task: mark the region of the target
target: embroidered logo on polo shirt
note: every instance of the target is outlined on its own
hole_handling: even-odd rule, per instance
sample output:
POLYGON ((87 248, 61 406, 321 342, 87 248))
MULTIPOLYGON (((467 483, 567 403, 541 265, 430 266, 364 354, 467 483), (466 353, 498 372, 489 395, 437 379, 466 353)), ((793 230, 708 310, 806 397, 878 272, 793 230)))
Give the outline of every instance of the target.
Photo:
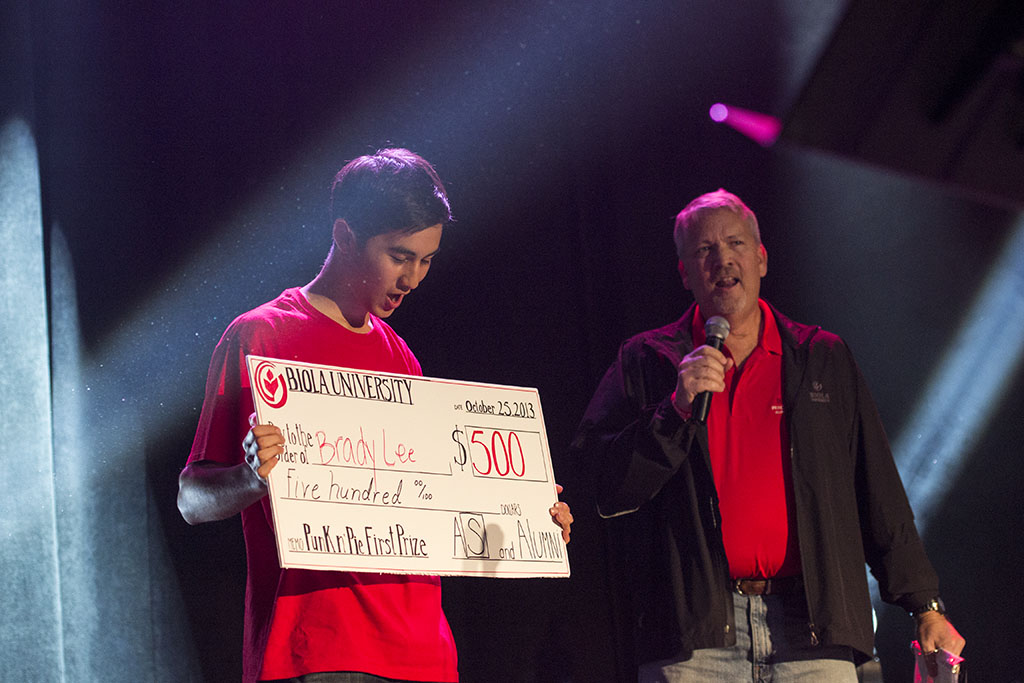
POLYGON ((822 391, 823 387, 821 383, 815 380, 812 384, 812 390, 809 394, 812 402, 823 403, 830 403, 830 393, 822 391))

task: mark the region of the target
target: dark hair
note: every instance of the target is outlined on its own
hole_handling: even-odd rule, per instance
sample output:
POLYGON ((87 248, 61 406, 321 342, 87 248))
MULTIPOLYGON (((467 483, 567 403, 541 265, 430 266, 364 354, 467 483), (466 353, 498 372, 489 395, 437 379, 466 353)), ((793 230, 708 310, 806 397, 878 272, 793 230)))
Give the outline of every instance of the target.
POLYGON ((452 220, 449 202, 443 185, 435 170, 425 159, 406 149, 396 148, 379 150, 375 154, 362 156, 347 163, 335 176, 331 191, 331 223, 344 218, 360 243, 380 234, 395 231, 415 232, 438 224, 445 225, 452 220))

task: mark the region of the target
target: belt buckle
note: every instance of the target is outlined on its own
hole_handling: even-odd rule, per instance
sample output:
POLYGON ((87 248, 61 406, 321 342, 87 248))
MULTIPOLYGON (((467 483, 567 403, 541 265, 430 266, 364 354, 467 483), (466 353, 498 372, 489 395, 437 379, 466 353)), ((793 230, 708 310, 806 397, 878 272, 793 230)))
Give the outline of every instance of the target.
POLYGON ((751 579, 733 579, 733 587, 735 592, 741 595, 767 595, 772 593, 773 579, 751 579), (742 589, 742 584, 745 582, 751 584, 762 584, 761 590, 755 590, 752 592, 747 592, 742 589))

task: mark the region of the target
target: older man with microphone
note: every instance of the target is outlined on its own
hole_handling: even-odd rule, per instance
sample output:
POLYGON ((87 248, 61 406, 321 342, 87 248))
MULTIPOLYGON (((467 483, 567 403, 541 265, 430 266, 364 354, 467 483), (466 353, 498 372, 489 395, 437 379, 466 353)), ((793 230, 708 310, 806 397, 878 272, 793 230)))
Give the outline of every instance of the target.
POLYGON ((609 520, 609 542, 615 556, 629 558, 615 598, 628 616, 621 634, 635 660, 641 681, 858 681, 855 666, 873 654, 872 617, 865 562, 878 580, 881 597, 914 615, 922 650, 961 653, 964 641, 946 618, 937 579, 916 530, 910 508, 873 401, 848 348, 840 338, 817 327, 792 322, 760 298, 760 282, 767 272, 767 255, 754 214, 738 197, 722 189, 695 198, 677 215, 674 232, 679 273, 696 301, 678 321, 627 340, 594 394, 573 445, 597 475, 594 483, 599 512, 609 520))

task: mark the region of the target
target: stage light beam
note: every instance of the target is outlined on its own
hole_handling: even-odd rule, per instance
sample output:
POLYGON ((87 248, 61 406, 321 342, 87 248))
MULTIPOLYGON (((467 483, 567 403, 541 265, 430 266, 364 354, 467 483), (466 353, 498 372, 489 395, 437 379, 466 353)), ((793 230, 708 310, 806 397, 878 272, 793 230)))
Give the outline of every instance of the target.
POLYGON ((778 118, 773 116, 738 107, 721 103, 716 103, 710 107, 709 116, 714 122, 726 124, 764 147, 771 147, 778 138, 781 132, 782 125, 778 118))
POLYGON ((1024 257, 1024 218, 1021 218, 960 329, 922 395, 920 403, 896 441, 893 450, 922 534, 957 477, 991 417, 996 403, 1004 396, 1024 357, 1024 257))

